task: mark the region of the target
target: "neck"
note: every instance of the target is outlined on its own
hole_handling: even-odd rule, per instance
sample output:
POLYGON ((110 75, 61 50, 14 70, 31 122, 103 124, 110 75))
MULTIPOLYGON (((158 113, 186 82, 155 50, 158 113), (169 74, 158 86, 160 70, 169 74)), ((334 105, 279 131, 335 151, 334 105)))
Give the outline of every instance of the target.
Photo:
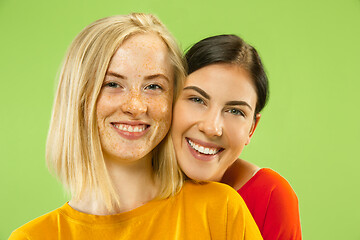
POLYGON ((79 211, 96 215, 107 215, 130 211, 147 203, 156 197, 158 188, 153 175, 151 156, 149 153, 149 155, 139 160, 132 162, 125 162, 113 160, 105 158, 107 169, 117 195, 119 200, 120 207, 110 212, 107 210, 105 204, 100 200, 95 198, 92 194, 88 194, 87 197, 75 202, 72 199, 69 203, 70 206, 79 211))
POLYGON ((237 159, 226 171, 223 176, 221 180, 221 182, 231 186, 232 187, 236 190, 238 190, 243 186, 244 186, 247 181, 251 179, 254 174, 255 173, 260 169, 259 167, 253 164, 241 159, 237 159))

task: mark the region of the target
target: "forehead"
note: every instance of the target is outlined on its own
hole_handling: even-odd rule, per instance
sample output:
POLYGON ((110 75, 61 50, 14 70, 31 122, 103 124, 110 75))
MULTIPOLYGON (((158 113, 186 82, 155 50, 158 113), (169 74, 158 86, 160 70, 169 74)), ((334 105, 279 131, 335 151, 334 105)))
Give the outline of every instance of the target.
POLYGON ((194 72, 189 75, 186 81, 185 86, 197 86, 205 91, 211 96, 222 99, 228 101, 247 99, 249 101, 256 101, 256 91, 255 86, 249 72, 239 66, 231 64, 220 64, 215 64, 209 65, 198 70, 194 72))
POLYGON ((163 40, 157 35, 153 33, 148 33, 144 34, 137 34, 125 40, 121 46, 117 50, 110 62, 109 67, 110 70, 123 70, 130 69, 140 71, 140 70, 159 71, 169 72, 171 69, 171 65, 169 56, 169 52, 167 47, 163 40))
POLYGON ((120 47, 121 49, 125 49, 129 50, 131 49, 136 51, 136 52, 152 50, 155 51, 167 51, 167 47, 165 43, 162 38, 158 35, 154 33, 138 33, 134 35, 125 40, 120 47))

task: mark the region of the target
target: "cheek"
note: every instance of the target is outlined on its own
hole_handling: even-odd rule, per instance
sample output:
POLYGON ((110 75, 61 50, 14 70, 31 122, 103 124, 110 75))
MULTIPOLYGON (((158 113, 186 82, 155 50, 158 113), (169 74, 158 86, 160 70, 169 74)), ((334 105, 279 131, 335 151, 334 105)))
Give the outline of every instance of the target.
POLYGON ((172 125, 174 135, 183 134, 183 131, 186 131, 187 127, 191 125, 191 121, 195 121, 196 117, 193 113, 192 114, 191 108, 187 107, 182 100, 178 100, 174 108, 173 125, 173 127, 172 125))
POLYGON ((227 123, 226 124, 226 131, 231 134, 228 134, 228 136, 230 145, 234 150, 237 149, 241 150, 247 139, 248 141, 251 124, 250 124, 243 122, 242 123, 236 122, 229 122, 227 123))
POLYGON ((148 102, 149 109, 149 113, 153 120, 160 122, 168 127, 171 123, 172 113, 172 97, 162 97, 164 98, 159 98, 149 99, 149 104, 148 102))
POLYGON ((109 112, 109 107, 108 109, 109 103, 109 97, 102 94, 101 94, 98 99, 96 107, 96 113, 98 121, 104 117, 106 114, 107 116, 107 112, 109 112))
POLYGON ((97 104, 96 107, 96 113, 98 121, 102 121, 116 111, 118 107, 118 105, 121 105, 121 98, 115 95, 101 93, 98 98, 97 104))

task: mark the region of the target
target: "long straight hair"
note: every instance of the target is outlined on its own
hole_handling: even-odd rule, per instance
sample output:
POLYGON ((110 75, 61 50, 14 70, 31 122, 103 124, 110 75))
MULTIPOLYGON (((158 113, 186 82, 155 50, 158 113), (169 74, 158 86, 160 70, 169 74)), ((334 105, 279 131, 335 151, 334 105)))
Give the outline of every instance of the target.
MULTIPOLYGON (((104 18, 96 21, 83 29, 73 41, 66 54, 60 74, 58 86, 54 102, 46 149, 46 157, 49 168, 59 179, 70 193, 75 201, 85 197, 85 193, 91 193, 98 199, 104 202, 107 209, 111 211, 119 207, 119 201, 112 182, 107 170, 103 156, 96 118, 96 104, 110 60, 124 40, 136 34, 147 33, 156 33, 164 42, 168 48, 172 65, 174 69, 174 98, 176 99, 184 81, 185 73, 181 52, 175 40, 162 23, 155 16, 148 14, 135 13, 128 15, 123 15, 104 18)), ((177 193, 183 184, 183 178, 176 161, 171 139, 167 135, 153 152, 153 165, 154 175, 160 184, 159 198, 165 198, 177 193)))

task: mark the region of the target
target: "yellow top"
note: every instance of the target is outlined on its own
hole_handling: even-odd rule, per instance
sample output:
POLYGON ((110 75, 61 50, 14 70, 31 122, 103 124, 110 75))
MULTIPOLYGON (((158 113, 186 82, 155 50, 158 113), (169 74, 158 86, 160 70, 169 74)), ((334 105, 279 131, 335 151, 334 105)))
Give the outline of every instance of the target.
POLYGON ((216 240, 221 239, 246 239, 250 240, 263 239, 250 213, 240 195, 229 186, 218 183, 210 183, 198 184, 187 182, 179 193, 173 197, 162 200, 154 200, 142 206, 131 211, 113 215, 100 216, 87 214, 74 210, 67 204, 24 225, 13 232, 9 239, 29 239, 33 240, 40 239, 64 239, 68 240, 73 239, 81 240, 98 239, 104 240, 109 239, 134 239, 138 240, 147 239, 165 240, 170 239, 186 240, 191 239, 197 240, 210 239, 216 240))

